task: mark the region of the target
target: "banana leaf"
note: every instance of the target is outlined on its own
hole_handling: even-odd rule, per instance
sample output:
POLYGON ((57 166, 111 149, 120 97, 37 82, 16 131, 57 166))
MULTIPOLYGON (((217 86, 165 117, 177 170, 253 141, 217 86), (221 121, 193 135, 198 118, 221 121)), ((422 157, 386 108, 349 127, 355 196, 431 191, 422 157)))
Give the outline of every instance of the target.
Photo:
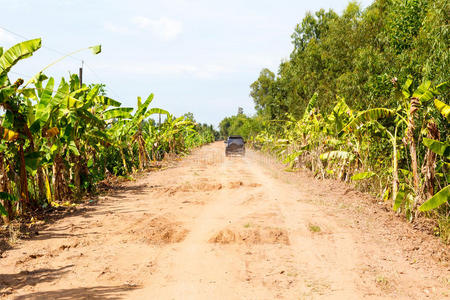
POLYGON ((101 51, 101 45, 96 45, 88 48, 91 49, 92 53, 95 54, 99 54, 101 51))
POLYGON ((361 112, 342 129, 341 132, 351 132, 357 130, 368 122, 377 120, 381 118, 385 118, 393 116, 395 114, 393 110, 388 109, 384 108, 373 108, 375 109, 371 109, 364 111, 361 112))
MULTIPOLYGON (((13 203, 11 202, 17 201, 16 197, 8 193, 4 192, 0 192, 0 199, 3 200, 7 201, 13 203)), ((0 202, 0 215, 8 216, 6 215, 8 215, 6 210, 2 204, 0 202)))
POLYGON ((18 62, 23 59, 30 57, 37 50, 41 47, 41 39, 40 38, 31 40, 19 43, 10 48, 1 55, 0 60, 0 76, 7 74, 12 67, 18 62))
POLYGON ((321 154, 320 157, 321 160, 327 160, 336 159, 347 160, 351 161, 354 159, 354 155, 352 153, 345 151, 330 151, 321 154))
POLYGON ((118 107, 120 108, 116 108, 105 111, 102 113, 104 121, 105 120, 107 120, 115 118, 120 119, 128 119, 132 118, 132 115, 130 114, 133 110, 133 108, 125 107, 118 107))
POLYGON ((424 212, 427 211, 434 209, 447 202, 450 198, 450 185, 448 185, 442 189, 437 193, 425 202, 419 207, 419 210, 424 212))
POLYGON ((434 103, 436 107, 443 116, 450 122, 450 106, 442 102, 435 98, 434 103))
POLYGON ((450 144, 441 142, 436 140, 425 138, 423 138, 423 144, 435 153, 444 157, 448 159, 450 159, 450 144))
POLYGON ((303 119, 306 119, 309 115, 312 110, 313 110, 315 105, 316 105, 318 97, 318 93, 316 91, 309 101, 307 106, 303 115, 303 119))
POLYGON ((288 155, 283 161, 283 163, 287 163, 285 164, 291 163, 305 151, 303 150, 299 150, 301 151, 297 151, 288 155))
POLYGON ((120 107, 121 103, 115 100, 105 96, 98 96, 94 99, 94 103, 95 102, 99 104, 107 106, 120 107))
POLYGON ((149 117, 150 115, 157 114, 161 114, 168 115, 169 113, 169 112, 163 109, 157 108, 152 108, 148 110, 145 114, 145 118, 149 117))
POLYGON ((6 216, 8 215, 6 210, 2 204, 0 202, 0 216, 2 215, 6 216))
POLYGON ((425 81, 421 84, 419 86, 414 92, 412 96, 413 97, 417 98, 422 102, 426 102, 432 99, 433 99, 434 96, 432 90, 430 90, 431 85, 431 81, 427 80, 428 81, 425 81))
POLYGON ((363 172, 355 174, 352 177, 351 175, 351 180, 358 181, 356 180, 361 180, 373 177, 375 175, 377 175, 373 172, 369 171, 367 172, 363 172))

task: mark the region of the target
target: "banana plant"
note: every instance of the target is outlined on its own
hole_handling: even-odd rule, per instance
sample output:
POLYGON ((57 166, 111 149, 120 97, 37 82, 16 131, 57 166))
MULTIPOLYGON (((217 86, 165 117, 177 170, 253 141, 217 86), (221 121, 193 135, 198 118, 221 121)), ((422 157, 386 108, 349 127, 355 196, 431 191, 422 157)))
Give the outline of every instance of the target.
MULTIPOLYGON (((19 184, 19 200, 22 208, 26 208, 30 205, 25 156, 28 149, 24 149, 28 140, 31 144, 33 141, 30 131, 27 125, 27 111, 29 107, 25 102, 24 94, 28 94, 29 90, 24 89, 20 91, 19 87, 23 84, 23 80, 19 79, 13 84, 9 81, 8 74, 12 67, 21 60, 29 57, 41 47, 41 39, 34 39, 17 44, 5 51, 0 47, 0 107, 5 110, 5 114, 0 125, 3 140, 5 140, 7 146, 7 150, 16 154, 18 159, 14 163, 14 168, 18 166, 19 184)), ((10 210, 10 201, 3 199, 8 212, 10 210)), ((7 191, 0 191, 5 193, 7 191)))
POLYGON ((125 170, 128 170, 128 166, 126 162, 124 151, 127 151, 130 146, 127 141, 127 136, 132 136, 132 140, 137 143, 138 147, 139 161, 139 169, 143 169, 148 160, 148 154, 144 136, 143 133, 143 127, 147 118, 154 114, 163 114, 167 116, 168 112, 159 108, 149 108, 154 96, 153 94, 150 94, 143 104, 140 97, 138 97, 137 105, 137 109, 134 115, 132 115, 128 112, 123 111, 121 112, 117 110, 115 112, 114 118, 118 117, 121 119, 112 125, 110 132, 117 140, 117 146, 119 147, 122 160, 125 170))
MULTIPOLYGON (((437 208, 445 203, 448 203, 450 196, 450 185, 447 185, 434 195, 422 204, 419 208, 420 211, 425 212, 437 208)), ((447 160, 450 160, 450 144, 448 141, 442 142, 432 139, 424 138, 423 141, 424 145, 431 151, 447 160)), ((436 99, 435 99, 434 103, 438 111, 449 121, 448 115, 450 112, 450 107, 444 103, 436 99)))

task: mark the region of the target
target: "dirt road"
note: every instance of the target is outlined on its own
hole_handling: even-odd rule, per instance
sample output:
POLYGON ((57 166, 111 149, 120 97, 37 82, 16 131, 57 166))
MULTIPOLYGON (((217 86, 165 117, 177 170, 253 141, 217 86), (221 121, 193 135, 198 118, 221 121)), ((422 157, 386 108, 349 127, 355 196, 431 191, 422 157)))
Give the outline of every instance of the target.
POLYGON ((280 166, 259 154, 249 151, 245 158, 224 158, 223 143, 216 143, 198 150, 172 167, 162 171, 152 172, 112 193, 43 229, 34 238, 17 243, 13 249, 4 252, 0 260, 0 295, 6 299, 360 299, 444 299, 449 297, 450 272, 447 257, 449 248, 440 244, 437 239, 412 228, 398 218, 372 204, 369 198, 340 183, 316 180, 304 173, 293 174, 283 171, 280 166))

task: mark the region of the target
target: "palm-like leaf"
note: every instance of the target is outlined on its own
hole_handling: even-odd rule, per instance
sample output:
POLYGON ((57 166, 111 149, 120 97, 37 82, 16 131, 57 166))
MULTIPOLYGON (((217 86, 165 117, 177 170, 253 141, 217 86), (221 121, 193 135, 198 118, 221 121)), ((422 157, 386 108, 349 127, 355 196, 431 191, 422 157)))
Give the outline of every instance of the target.
POLYGON ((383 108, 376 108, 367 110, 361 112, 344 127, 341 132, 352 132, 357 130, 369 122, 379 120, 377 119, 383 118, 387 118, 392 116, 396 113, 394 111, 389 109, 383 108))
POLYGON ((423 138, 423 144, 435 153, 444 157, 448 159, 450 159, 450 145, 447 143, 441 142, 436 140, 425 138, 423 138))
POLYGON ((442 102, 435 98, 434 103, 436 107, 445 118, 450 122, 450 106, 442 102))
POLYGON ((419 208, 420 211, 428 211, 434 209, 447 202, 450 198, 450 185, 448 185, 442 189, 432 197, 422 204, 419 208))
POLYGON ((0 58, 0 77, 6 75, 13 66, 22 59, 29 57, 37 50, 41 47, 41 39, 39 38, 19 43, 15 45, 3 53, 0 58))

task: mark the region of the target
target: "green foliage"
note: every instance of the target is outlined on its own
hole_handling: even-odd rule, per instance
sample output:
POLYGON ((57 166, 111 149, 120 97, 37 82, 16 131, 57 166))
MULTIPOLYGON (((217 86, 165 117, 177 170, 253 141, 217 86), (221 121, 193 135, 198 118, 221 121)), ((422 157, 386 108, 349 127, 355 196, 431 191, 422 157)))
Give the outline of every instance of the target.
POLYGON ((432 197, 422 204, 419 208, 420 211, 428 211, 436 208, 448 202, 450 198, 450 185, 448 185, 442 189, 432 197))
POLYGON ((450 122, 450 106, 448 105, 447 105, 441 101, 440 102, 437 98, 436 100, 435 98, 434 103, 436 107, 443 116, 450 122))
POLYGON ((445 143, 438 141, 426 138, 423 138, 423 144, 435 153, 444 157, 448 159, 450 159, 450 145, 449 143, 445 143))
POLYGON ((342 131, 349 132, 359 129, 362 126, 366 124, 371 121, 375 121, 381 118, 386 118, 391 116, 394 115, 394 111, 388 109, 382 108, 373 108, 375 109, 371 109, 364 111, 360 112, 355 118, 342 129, 342 131))
POLYGON ((260 131, 261 127, 260 118, 251 118, 247 116, 243 113, 239 113, 234 116, 228 117, 224 119, 220 122, 219 126, 220 138, 225 139, 231 135, 240 135, 247 140, 251 137, 256 135, 260 131))
POLYGON ((347 160, 351 161, 354 159, 354 155, 346 151, 328 151, 330 152, 323 153, 319 156, 321 160, 331 160, 335 159, 342 160, 347 160))
POLYGON ((0 59, 0 77, 6 75, 9 71, 15 64, 21 60, 33 55, 33 53, 41 47, 41 38, 37 39, 31 40, 19 43, 10 48, 6 51, 1 54, 0 59))
MULTIPOLYGON (((40 39, 20 43, 5 51, 1 50, 0 63, 0 106, 3 110, 0 116, 0 188, 5 189, 0 192, 0 214, 5 215, 9 212, 8 219, 24 210, 34 209, 42 205, 58 205, 58 202, 79 199, 86 193, 94 192, 97 184, 110 174, 127 177, 131 173, 151 167, 153 161, 163 159, 166 153, 185 154, 191 149, 213 141, 217 134, 210 125, 196 123, 183 117, 175 118, 162 108, 149 108, 153 98, 153 93, 143 102, 138 98, 137 109, 122 107, 120 102, 107 97, 103 84, 81 85, 77 75, 71 75, 68 81, 63 78, 57 83, 53 77, 48 77, 40 72, 29 81, 34 87, 22 88, 23 80, 19 79, 13 84, 9 83, 8 72, 18 61, 29 56, 41 46, 40 39), (166 116, 164 123, 158 125, 151 117, 156 114, 166 116), (12 206, 13 201, 19 201, 19 205, 12 206)), ((101 52, 101 46, 88 47, 95 55, 101 52)))
POLYGON ((352 176, 351 175, 351 179, 355 181, 370 178, 375 175, 375 173, 370 171, 369 172, 365 172, 357 173, 352 176))

